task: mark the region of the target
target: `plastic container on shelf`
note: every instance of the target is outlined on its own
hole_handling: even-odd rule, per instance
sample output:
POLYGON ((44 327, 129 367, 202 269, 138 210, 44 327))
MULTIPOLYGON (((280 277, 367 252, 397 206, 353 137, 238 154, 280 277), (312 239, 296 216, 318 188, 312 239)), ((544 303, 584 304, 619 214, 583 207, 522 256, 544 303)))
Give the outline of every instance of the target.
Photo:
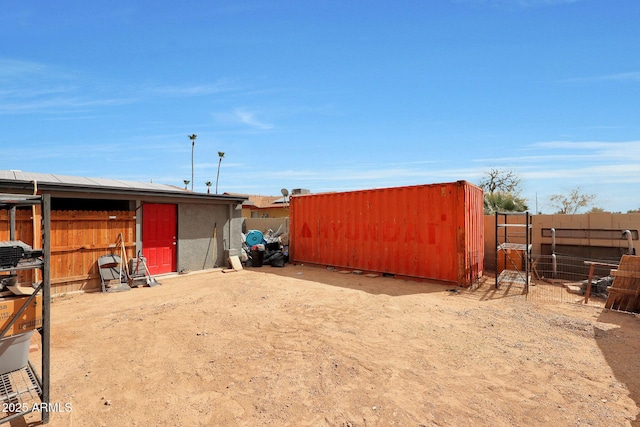
POLYGON ((24 368, 28 365, 30 341, 34 331, 30 331, 25 333, 11 336, 0 339, 0 375, 24 368))

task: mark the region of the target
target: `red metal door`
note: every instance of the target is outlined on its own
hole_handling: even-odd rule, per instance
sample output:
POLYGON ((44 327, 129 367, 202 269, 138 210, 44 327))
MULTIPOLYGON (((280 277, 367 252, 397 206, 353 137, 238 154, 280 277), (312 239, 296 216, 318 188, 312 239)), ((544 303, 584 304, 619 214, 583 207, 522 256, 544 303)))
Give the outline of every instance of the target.
POLYGON ((168 204, 143 204, 142 236, 143 255, 146 259, 147 264, 150 274, 156 274, 167 273, 176 271, 176 261, 177 214, 177 209, 176 205, 168 204))

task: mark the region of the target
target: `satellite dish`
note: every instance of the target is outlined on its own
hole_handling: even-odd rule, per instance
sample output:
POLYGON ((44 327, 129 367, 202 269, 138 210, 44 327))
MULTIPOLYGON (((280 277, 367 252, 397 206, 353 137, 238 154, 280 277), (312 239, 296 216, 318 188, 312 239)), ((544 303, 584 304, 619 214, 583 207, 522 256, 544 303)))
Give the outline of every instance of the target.
POLYGON ((288 203, 287 197, 289 194, 288 190, 286 188, 282 188, 281 191, 282 196, 283 195, 285 205, 287 203, 288 203))

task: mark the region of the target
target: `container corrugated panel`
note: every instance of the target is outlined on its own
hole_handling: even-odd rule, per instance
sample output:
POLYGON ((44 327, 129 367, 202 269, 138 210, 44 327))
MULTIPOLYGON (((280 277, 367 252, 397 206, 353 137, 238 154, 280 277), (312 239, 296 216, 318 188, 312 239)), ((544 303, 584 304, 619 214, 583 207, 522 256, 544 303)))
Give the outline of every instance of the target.
POLYGON ((357 191, 292 196, 290 200, 290 259, 296 263, 307 263, 434 280, 469 286, 482 274, 484 266, 483 193, 481 189, 464 181, 436 184, 357 191))
POLYGON ((470 285, 477 281, 482 275, 484 270, 484 193, 480 188, 467 183, 464 184, 465 191, 465 246, 467 258, 465 261, 465 276, 466 280, 465 285, 470 285))

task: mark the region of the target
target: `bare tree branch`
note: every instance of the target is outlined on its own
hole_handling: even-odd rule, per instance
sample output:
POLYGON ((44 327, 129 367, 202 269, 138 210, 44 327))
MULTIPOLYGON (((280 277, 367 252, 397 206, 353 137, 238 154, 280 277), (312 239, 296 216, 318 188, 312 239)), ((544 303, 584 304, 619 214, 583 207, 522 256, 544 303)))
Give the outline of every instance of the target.
POLYGON ((579 209, 587 207, 595 200, 596 196, 591 194, 585 194, 581 193, 580 188, 576 187, 570 191, 569 195, 557 194, 551 196, 550 199, 552 205, 558 208, 557 214, 575 214, 579 209))
POLYGON ((498 192, 508 193, 514 195, 518 195, 520 191, 519 187, 520 183, 520 179, 513 170, 506 170, 492 169, 486 173, 478 185, 485 191, 491 194, 498 192))

